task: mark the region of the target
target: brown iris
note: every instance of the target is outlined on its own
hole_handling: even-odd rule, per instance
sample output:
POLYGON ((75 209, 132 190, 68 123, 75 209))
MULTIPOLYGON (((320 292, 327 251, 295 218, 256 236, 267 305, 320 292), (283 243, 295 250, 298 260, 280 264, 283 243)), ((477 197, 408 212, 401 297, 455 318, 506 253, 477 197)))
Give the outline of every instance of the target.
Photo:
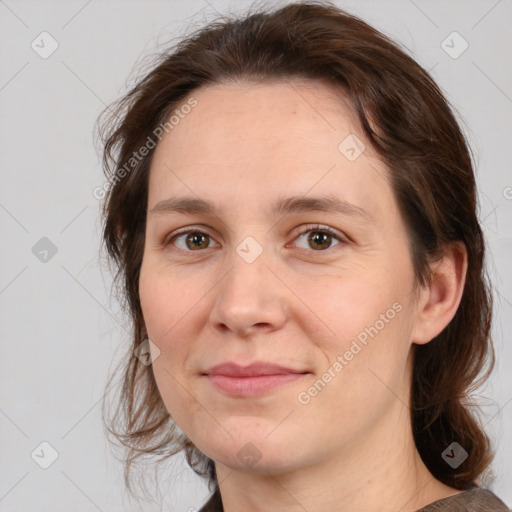
POLYGON ((188 248, 192 250, 202 249, 208 247, 208 235, 203 234, 199 232, 194 232, 189 234, 186 238, 186 243, 188 248))
POLYGON ((331 235, 320 231, 312 231, 308 238, 308 242, 312 241, 316 244, 321 244, 316 247, 311 247, 316 250, 319 249, 325 249, 329 247, 331 243, 331 235))

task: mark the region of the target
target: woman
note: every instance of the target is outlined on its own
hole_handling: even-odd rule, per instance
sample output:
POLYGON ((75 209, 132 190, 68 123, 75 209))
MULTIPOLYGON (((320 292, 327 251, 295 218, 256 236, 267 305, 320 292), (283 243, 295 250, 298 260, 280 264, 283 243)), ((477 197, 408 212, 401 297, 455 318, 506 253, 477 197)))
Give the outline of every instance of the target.
POLYGON ((384 35, 328 3, 308 2, 209 25, 178 44, 118 103, 105 127, 105 168, 104 241, 123 285, 135 331, 124 370, 123 396, 108 429, 128 448, 125 477, 129 486, 133 461, 145 454, 159 454, 163 460, 183 450, 192 469, 207 479, 214 494, 201 511, 319 510, 358 511, 508 510, 504 503, 482 486, 481 479, 493 458, 488 438, 469 408, 468 394, 492 369, 493 355, 490 339, 491 298, 483 265, 485 244, 477 217, 474 173, 466 142, 443 95, 426 72, 384 35))

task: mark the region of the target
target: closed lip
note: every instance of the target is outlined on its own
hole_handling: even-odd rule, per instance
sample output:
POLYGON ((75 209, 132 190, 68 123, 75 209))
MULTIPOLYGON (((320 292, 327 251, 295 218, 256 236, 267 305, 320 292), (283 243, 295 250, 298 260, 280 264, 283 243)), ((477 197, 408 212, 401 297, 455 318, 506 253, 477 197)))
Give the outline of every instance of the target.
POLYGON ((310 373, 307 371, 289 368, 267 362, 256 362, 246 366, 239 365, 233 362, 228 362, 226 363, 219 364, 205 371, 204 374, 214 376, 218 375, 230 377, 239 377, 237 378, 273 375, 302 374, 310 373))

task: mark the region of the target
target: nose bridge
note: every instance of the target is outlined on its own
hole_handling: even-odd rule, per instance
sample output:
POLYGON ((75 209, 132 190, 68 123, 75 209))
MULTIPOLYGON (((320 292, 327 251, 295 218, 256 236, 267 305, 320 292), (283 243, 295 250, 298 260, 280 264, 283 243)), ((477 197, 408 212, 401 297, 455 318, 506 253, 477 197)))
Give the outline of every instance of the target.
POLYGON ((216 328, 229 329, 240 333, 244 333, 256 326, 269 329, 278 328, 283 324, 286 318, 286 306, 282 288, 269 268, 270 251, 266 250, 252 237, 246 237, 240 244, 233 249, 228 261, 229 271, 219 284, 211 314, 211 321, 216 328))

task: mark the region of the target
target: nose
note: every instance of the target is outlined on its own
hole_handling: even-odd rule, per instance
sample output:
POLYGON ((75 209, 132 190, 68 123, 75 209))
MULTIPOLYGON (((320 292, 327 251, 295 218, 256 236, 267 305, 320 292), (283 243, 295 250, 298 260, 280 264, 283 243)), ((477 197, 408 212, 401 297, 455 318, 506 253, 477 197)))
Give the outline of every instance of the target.
POLYGON ((248 337, 251 333, 264 332, 270 332, 281 328, 286 322, 288 316, 290 298, 287 294, 287 289, 275 276, 275 271, 271 271, 264 251, 254 262, 248 263, 234 251, 231 261, 231 268, 218 285, 214 304, 210 313, 210 321, 214 328, 223 332, 231 331, 242 337, 248 337))

